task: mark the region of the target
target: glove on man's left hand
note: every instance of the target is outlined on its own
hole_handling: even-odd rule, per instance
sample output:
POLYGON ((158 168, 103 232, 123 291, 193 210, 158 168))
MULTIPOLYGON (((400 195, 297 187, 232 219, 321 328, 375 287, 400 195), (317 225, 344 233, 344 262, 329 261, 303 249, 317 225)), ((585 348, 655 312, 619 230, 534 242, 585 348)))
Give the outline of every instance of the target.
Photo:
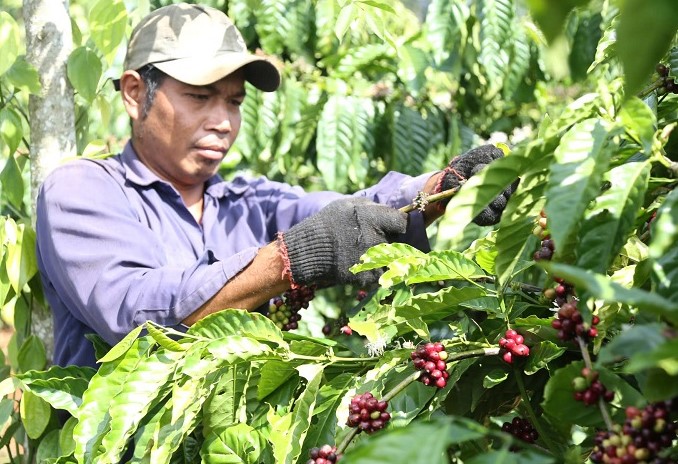
MULTIPOLYGON (((472 149, 463 154, 452 159, 444 171, 435 193, 453 188, 459 187, 461 183, 469 178, 481 170, 488 164, 494 160, 503 157, 503 151, 490 144, 472 149)), ((499 195, 480 213, 472 221, 481 226, 492 225, 498 223, 509 198, 517 186, 518 182, 517 180, 499 195)))

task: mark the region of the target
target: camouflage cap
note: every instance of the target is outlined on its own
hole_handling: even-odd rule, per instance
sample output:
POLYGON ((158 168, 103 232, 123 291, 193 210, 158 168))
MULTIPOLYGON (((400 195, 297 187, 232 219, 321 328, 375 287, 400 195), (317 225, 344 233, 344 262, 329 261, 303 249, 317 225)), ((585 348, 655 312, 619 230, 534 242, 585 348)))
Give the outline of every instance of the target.
POLYGON ((134 29, 131 34, 124 63, 124 70, 137 70, 146 65, 150 64, 177 80, 192 85, 205 85, 215 82, 240 68, 244 68, 245 79, 257 88, 266 91, 275 91, 280 83, 280 74, 276 66, 264 57, 249 53, 240 32, 228 17, 221 11, 211 7, 200 5, 179 3, 156 9, 144 18, 134 29))

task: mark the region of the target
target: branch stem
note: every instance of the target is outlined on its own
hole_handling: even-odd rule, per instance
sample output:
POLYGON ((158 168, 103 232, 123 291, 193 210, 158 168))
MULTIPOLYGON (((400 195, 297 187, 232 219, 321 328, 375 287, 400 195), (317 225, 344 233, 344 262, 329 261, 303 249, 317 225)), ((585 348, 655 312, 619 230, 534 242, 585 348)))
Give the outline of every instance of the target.
POLYGON ((543 429, 532 407, 522 376, 522 372, 514 366, 514 373, 516 377, 516 381, 522 398, 522 402, 532 423, 539 435, 543 440, 552 454, 556 455, 556 450, 553 443, 552 443, 549 435, 543 429))
POLYGON ((460 187, 456 187, 435 194, 427 195, 423 202, 418 198, 410 204, 400 208, 399 210, 405 213, 408 213, 418 209, 420 209, 428 204, 433 203, 450 198, 455 195, 458 191, 460 187))

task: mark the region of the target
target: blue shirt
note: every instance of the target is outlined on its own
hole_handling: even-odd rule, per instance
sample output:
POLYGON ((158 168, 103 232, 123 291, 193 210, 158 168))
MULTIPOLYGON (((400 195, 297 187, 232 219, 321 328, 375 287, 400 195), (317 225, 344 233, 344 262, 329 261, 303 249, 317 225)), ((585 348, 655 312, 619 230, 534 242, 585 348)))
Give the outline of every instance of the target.
MULTIPOLYGON (((197 223, 172 185, 160 179, 140 161, 129 142, 121 154, 98 161, 79 159, 60 166, 47 177, 39 191, 36 214, 37 258, 46 297, 51 307, 54 321, 55 364, 96 365, 93 346, 84 334, 97 333, 110 344, 115 344, 134 328, 148 320, 167 326, 177 326, 252 261, 260 247, 274 241, 277 231, 284 231, 343 195, 333 192, 306 193, 300 188, 262 178, 250 179, 239 177, 228 183, 216 175, 206 182, 202 224, 197 223)), ((397 208, 409 204, 431 174, 412 177, 391 171, 376 186, 355 193, 397 208)), ((426 251, 428 246, 422 214, 414 211, 404 241, 426 251)))

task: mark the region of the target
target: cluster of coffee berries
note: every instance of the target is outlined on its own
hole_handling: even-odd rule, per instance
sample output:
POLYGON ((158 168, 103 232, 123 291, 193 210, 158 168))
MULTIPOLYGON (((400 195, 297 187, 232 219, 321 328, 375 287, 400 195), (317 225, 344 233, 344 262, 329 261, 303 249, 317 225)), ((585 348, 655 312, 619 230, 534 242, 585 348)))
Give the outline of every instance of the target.
POLYGON ((433 343, 427 343, 418 347, 416 350, 411 353, 411 358, 416 369, 422 371, 418 380, 425 385, 435 386, 439 388, 445 388, 449 375, 447 371, 447 367, 446 360, 448 356, 444 346, 439 342, 433 343))
POLYGON ((502 337, 499 341, 499 345, 501 349, 499 354, 502 355, 503 360, 511 365, 514 356, 522 357, 526 357, 529 355, 530 351, 528 346, 524 344, 524 337, 516 331, 512 329, 510 329, 505 332, 505 337, 502 337))
POLYGON ((585 324, 581 313, 577 308, 578 301, 572 300, 561 305, 558 310, 556 318, 551 322, 551 326, 558 331, 557 335, 560 340, 567 341, 575 339, 575 337, 580 337, 585 343, 598 335, 598 330, 595 326, 600 322, 599 316, 593 315, 591 325, 585 324))
POLYGON ((357 301, 361 301, 365 299, 367 297, 368 293, 367 291, 363 289, 359 289, 356 294, 356 299, 357 301))
POLYGON ((383 428, 391 418, 390 414, 386 410, 389 404, 385 401, 379 401, 369 392, 359 394, 352 398, 349 407, 349 416, 346 424, 350 427, 356 427, 360 430, 370 434, 383 428))
POLYGON ((581 371, 581 375, 574 378, 572 382, 574 393, 574 399, 582 402, 588 406, 596 404, 600 397, 606 402, 611 402, 614 398, 614 391, 607 389, 598 378, 599 376, 598 372, 584 366, 581 371))
POLYGON ((556 277, 554 279, 556 283, 555 287, 544 289, 543 293, 546 298, 553 301, 559 307, 565 303, 576 299, 574 286, 566 282, 561 278, 556 277))
POLYGON ((546 260, 551 260, 555 250, 553 241, 551 238, 547 228, 547 219, 544 211, 542 210, 538 219, 535 227, 532 232, 533 234, 541 239, 540 248, 533 254, 533 258, 535 261, 546 260))
POLYGON ((337 454, 337 450, 336 446, 332 446, 325 444, 324 446, 311 448, 309 452, 310 459, 305 464, 326 464, 335 463, 339 461, 341 457, 341 454, 337 454))
POLYGON ((301 319, 299 312, 302 309, 308 308, 310 301, 314 298, 316 286, 303 286, 286 291, 282 296, 273 298, 269 306, 268 316, 276 325, 279 329, 287 331, 297 329, 298 323, 301 319))
POLYGON ((537 432, 530 422, 526 419, 517 416, 513 418, 511 422, 504 422, 501 428, 504 432, 508 433, 523 441, 531 444, 535 443, 539 436, 537 432))
POLYGON ((666 94, 671 93, 678 94, 678 84, 673 78, 669 76, 670 69, 665 65, 661 63, 656 65, 656 70, 662 81, 661 86, 659 89, 659 94, 666 94))
POLYGON ((623 426, 615 425, 612 431, 604 431, 597 434, 594 441, 595 445, 589 459, 594 463, 625 464, 638 464, 642 463, 655 464, 669 464, 677 462, 673 458, 662 456, 664 450, 671 448, 673 442, 676 438, 677 425, 675 419, 677 401, 672 400, 650 404, 642 409, 632 406, 626 407, 626 419, 623 426))

